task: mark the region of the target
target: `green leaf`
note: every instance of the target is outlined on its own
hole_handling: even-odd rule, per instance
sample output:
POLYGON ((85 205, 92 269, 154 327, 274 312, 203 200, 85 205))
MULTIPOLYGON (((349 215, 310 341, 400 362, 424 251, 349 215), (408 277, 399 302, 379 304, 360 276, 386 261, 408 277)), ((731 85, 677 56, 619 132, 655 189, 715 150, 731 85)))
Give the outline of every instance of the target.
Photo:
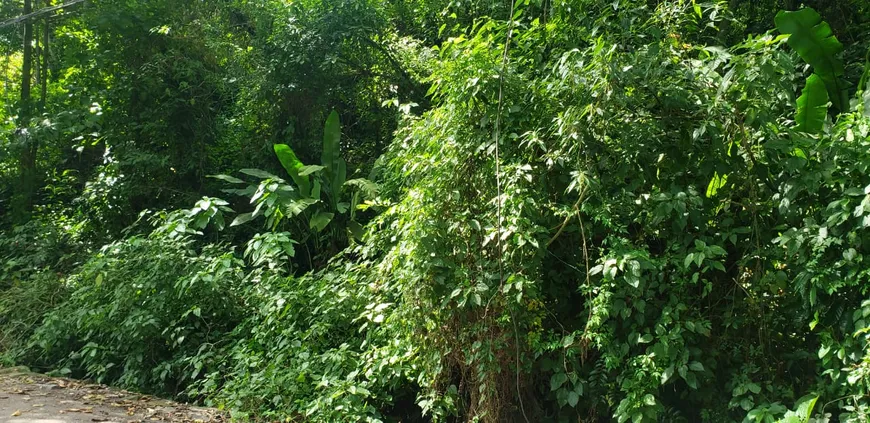
POLYGON ((319 232, 323 230, 331 221, 335 214, 321 211, 318 211, 310 220, 310 228, 315 229, 319 232))
POLYGON ((661 384, 664 385, 669 380, 673 377, 675 370, 674 366, 672 365, 670 366, 664 370, 661 376, 661 384))
POLYGON ((684 262, 684 266, 687 270, 691 264, 694 260, 694 253, 690 253, 685 257, 684 262))
POLYGON ((638 343, 640 344, 643 344, 651 342, 653 339, 653 335, 651 334, 646 334, 642 336, 641 335, 638 339, 638 343))
POLYGON ((698 389, 697 378, 695 374, 696 373, 688 373, 684 378, 686 382, 689 387, 696 390, 698 389))
POLYGON ((728 176, 727 174, 720 176, 716 171, 713 177, 708 185, 706 192, 706 197, 711 198, 715 196, 718 190, 726 185, 728 176))
POLYGON ((809 423, 814 408, 819 396, 809 395, 798 400, 794 411, 787 412, 781 422, 809 423))
POLYGON ((568 380, 568 376, 564 373, 560 372, 555 374, 551 378, 550 383, 551 391, 554 391, 558 389, 568 380))
POLYGON ((241 169, 240 172, 247 175, 252 176, 263 179, 280 179, 275 175, 259 169, 241 169))
POLYGON ((365 233, 363 226, 358 222, 352 220, 348 222, 348 228, 355 240, 362 240, 365 233))
POLYGON ((313 185, 309 196, 310 198, 319 200, 321 197, 321 183, 319 179, 314 179, 313 185))
POLYGON ((293 150, 287 144, 275 144, 273 147, 277 157, 288 174, 293 180, 302 195, 306 197, 310 196, 311 188, 311 183, 307 173, 303 176, 302 171, 307 169, 298 158, 293 150))
POLYGON ((370 199, 376 198, 379 192, 379 188, 378 184, 368 179, 362 178, 358 178, 354 179, 348 180, 343 184, 346 186, 352 186, 357 188, 359 192, 363 193, 365 198, 370 199))
POLYGON ((812 74, 807 80, 801 95, 797 100, 797 110, 795 120, 797 124, 796 130, 803 132, 814 134, 820 133, 824 127, 827 114, 828 94, 823 81, 817 74, 812 74))
POLYGON ((210 175, 207 177, 222 180, 229 183, 238 184, 244 183, 244 181, 240 179, 227 175, 223 174, 220 174, 216 175, 210 175))
POLYGON ((831 347, 829 345, 825 345, 821 347, 818 353, 819 360, 825 357, 830 351, 831 347))
POLYGON ((701 362, 692 362, 689 364, 689 368, 693 371, 701 372, 705 370, 701 362))
POLYGON ((568 404, 572 407, 576 406, 579 400, 579 396, 576 392, 572 391, 570 391, 567 396, 567 400, 568 404))
POLYGON ((332 174, 338 166, 337 161, 339 157, 341 130, 339 117, 336 111, 333 110, 327 118, 324 129, 323 145, 323 149, 321 157, 322 165, 326 167, 332 174))
POLYGON ((844 65, 837 55, 843 52, 844 48, 834 35, 830 27, 813 8, 805 8, 797 11, 780 11, 775 18, 777 28, 781 33, 789 35, 788 43, 801 57, 805 61, 812 66, 814 71, 822 80, 827 89, 830 98, 836 108, 841 111, 847 111, 849 107, 849 100, 847 90, 847 83, 843 80, 844 70, 844 65))
POLYGON ((231 227, 241 225, 250 221, 254 218, 254 217, 252 213, 245 213, 239 215, 234 219, 230 225, 231 227))
POLYGON ((317 203, 318 200, 311 198, 306 198, 291 202, 285 207, 285 211, 287 215, 291 217, 299 215, 303 212, 310 206, 317 203))
POLYGON ((346 181, 346 163, 344 159, 338 158, 336 161, 336 171, 332 181, 334 189, 336 192, 336 198, 346 181))
POLYGON ((656 404, 656 400, 654 396, 651 394, 646 394, 644 397, 644 403, 649 406, 653 406, 656 404))
POLYGON ((302 166, 298 168, 298 175, 302 176, 306 176, 316 172, 318 172, 324 169, 324 166, 316 165, 308 165, 306 166, 302 166))

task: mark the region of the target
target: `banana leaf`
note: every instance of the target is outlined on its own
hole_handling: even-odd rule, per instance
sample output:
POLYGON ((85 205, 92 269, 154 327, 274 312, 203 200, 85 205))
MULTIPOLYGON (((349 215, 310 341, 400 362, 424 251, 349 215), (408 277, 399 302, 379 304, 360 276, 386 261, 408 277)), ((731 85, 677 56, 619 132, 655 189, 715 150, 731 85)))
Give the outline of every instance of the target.
POLYGON ((799 54, 801 58, 813 67, 814 73, 818 75, 828 91, 829 97, 835 108, 842 112, 849 111, 848 83, 843 79, 844 71, 844 65, 838 56, 845 49, 834 35, 830 27, 814 9, 807 8, 796 11, 780 11, 775 18, 777 28, 781 33, 789 35, 788 44, 799 54))

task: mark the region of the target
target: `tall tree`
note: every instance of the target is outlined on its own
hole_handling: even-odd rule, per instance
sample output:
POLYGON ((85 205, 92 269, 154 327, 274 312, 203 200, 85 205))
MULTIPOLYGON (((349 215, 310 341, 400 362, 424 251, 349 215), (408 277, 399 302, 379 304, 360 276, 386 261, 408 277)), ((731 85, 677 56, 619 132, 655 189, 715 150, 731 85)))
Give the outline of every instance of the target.
MULTIPOLYGON (((44 19, 41 65, 41 75, 39 76, 40 80, 41 89, 39 107, 40 113, 44 112, 47 92, 48 71, 49 59, 50 25, 49 18, 47 14, 44 19)), ((50 1, 46 0, 46 6, 50 6, 50 1)))
MULTIPOLYGON (((19 126, 18 135, 21 147, 19 169, 20 174, 13 206, 14 220, 19 223, 26 222, 32 209, 36 175, 36 146, 27 127, 30 119, 31 111, 31 98, 32 54, 33 26, 31 20, 27 19, 24 23, 23 50, 23 59, 21 80, 19 126)), ((24 0, 24 8, 23 15, 26 16, 32 12, 32 0, 24 0)))

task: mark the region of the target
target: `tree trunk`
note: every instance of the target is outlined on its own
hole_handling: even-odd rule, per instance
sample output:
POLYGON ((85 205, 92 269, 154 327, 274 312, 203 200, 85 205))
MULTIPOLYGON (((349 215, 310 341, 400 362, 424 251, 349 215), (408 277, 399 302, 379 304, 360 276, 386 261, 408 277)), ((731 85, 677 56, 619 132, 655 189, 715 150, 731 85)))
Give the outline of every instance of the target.
MULTIPOLYGON (((31 115, 31 95, 33 26, 31 20, 27 19, 24 26, 21 94, 18 137, 21 148, 19 168, 20 176, 13 205, 13 218, 16 223, 25 223, 29 218, 32 210, 36 175, 36 150, 32 142, 30 132, 28 127, 31 115)), ((32 0, 24 0, 24 16, 32 12, 32 0)))
MULTIPOLYGON (((42 48, 43 49, 42 58, 41 94, 40 97, 40 112, 44 112, 46 102, 47 88, 47 83, 49 74, 48 70, 49 64, 49 53, 50 31, 50 25, 48 16, 46 16, 44 22, 44 28, 42 48)), ((46 5, 50 6, 50 2, 46 1, 46 5)))
MULTIPOLYGON (((42 70, 41 64, 42 50, 40 33, 38 24, 32 28, 34 49, 33 50, 33 54, 31 58, 33 80, 32 85, 41 86, 42 70)), ((30 111, 38 113, 38 109, 33 109, 30 111)))

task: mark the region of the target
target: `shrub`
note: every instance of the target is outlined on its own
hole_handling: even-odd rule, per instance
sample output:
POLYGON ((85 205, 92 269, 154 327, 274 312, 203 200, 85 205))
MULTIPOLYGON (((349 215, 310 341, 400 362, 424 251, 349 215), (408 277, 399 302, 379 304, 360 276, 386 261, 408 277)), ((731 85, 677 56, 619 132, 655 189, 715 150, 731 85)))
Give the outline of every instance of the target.
POLYGON ((178 394, 188 384, 205 373, 228 334, 241 319, 245 305, 241 293, 246 283, 243 262, 222 245, 208 245, 198 250, 192 236, 176 230, 185 224, 169 217, 166 222, 174 229, 157 230, 149 237, 135 236, 106 246, 64 281, 72 292, 64 304, 48 313, 43 324, 35 333, 29 349, 29 361, 56 366, 62 372, 156 393, 178 394))

